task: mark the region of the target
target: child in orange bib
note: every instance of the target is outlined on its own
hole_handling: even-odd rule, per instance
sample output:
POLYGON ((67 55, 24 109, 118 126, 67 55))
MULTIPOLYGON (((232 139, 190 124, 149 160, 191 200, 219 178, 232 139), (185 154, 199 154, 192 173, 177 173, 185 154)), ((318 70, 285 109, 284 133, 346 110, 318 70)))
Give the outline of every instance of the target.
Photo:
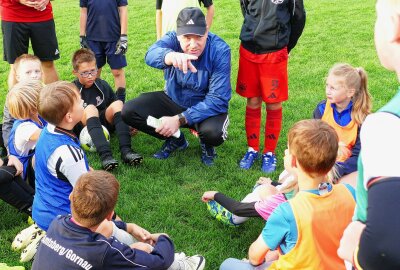
POLYGON ((360 128, 367 115, 371 112, 371 99, 367 87, 367 75, 364 69, 359 67, 355 68, 348 64, 335 64, 330 70, 326 82, 326 100, 321 101, 317 106, 313 115, 315 119, 321 119, 334 128, 338 135, 339 139, 339 146, 338 155, 335 168, 337 173, 336 180, 357 171, 357 162, 361 147, 359 135, 360 128))
POLYGON ((228 259, 222 263, 220 270, 233 269, 237 270, 290 269, 345 269, 344 262, 338 256, 336 252, 339 245, 339 241, 345 228, 350 221, 355 207, 354 190, 350 185, 340 184, 333 186, 326 182, 327 174, 336 162, 338 147, 338 137, 334 129, 321 120, 304 120, 295 124, 288 133, 288 148, 285 152, 284 164, 286 170, 298 176, 299 193, 287 202, 281 204, 274 210, 259 237, 249 248, 249 258, 248 262, 235 259, 228 259), (265 262, 265 257, 270 250, 277 250, 281 253, 275 262, 265 262))

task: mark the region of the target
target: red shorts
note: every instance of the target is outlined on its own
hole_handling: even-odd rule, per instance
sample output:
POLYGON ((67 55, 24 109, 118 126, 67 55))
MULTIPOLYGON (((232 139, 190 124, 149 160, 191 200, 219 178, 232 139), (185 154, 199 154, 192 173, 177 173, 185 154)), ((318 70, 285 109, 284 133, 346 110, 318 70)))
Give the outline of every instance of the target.
POLYGON ((278 51, 264 54, 253 54, 240 46, 239 68, 236 88, 236 92, 240 95, 247 98, 256 97, 262 97, 262 100, 267 103, 276 103, 286 101, 288 98, 288 74, 287 70, 288 54, 286 47, 278 51))

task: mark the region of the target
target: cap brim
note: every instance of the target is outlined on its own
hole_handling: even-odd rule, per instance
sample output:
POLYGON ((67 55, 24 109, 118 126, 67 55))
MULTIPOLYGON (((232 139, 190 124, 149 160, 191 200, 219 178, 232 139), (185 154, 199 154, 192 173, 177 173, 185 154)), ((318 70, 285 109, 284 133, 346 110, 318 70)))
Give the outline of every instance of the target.
POLYGON ((204 36, 206 32, 206 27, 201 26, 182 26, 184 27, 179 27, 177 30, 177 34, 178 36, 183 35, 193 35, 204 36))

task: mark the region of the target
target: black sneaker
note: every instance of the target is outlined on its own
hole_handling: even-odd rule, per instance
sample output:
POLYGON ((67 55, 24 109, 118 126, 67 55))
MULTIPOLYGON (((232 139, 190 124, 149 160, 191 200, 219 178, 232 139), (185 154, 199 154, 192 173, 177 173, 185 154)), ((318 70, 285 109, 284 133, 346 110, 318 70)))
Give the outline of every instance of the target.
POLYGON ((116 160, 111 156, 109 157, 107 157, 102 160, 102 166, 103 170, 107 171, 111 171, 116 168, 118 167, 118 161, 116 160))
POLYGON ((124 154, 121 154, 121 158, 123 161, 123 162, 132 166, 138 165, 143 162, 143 157, 139 154, 133 151, 130 151, 124 154))

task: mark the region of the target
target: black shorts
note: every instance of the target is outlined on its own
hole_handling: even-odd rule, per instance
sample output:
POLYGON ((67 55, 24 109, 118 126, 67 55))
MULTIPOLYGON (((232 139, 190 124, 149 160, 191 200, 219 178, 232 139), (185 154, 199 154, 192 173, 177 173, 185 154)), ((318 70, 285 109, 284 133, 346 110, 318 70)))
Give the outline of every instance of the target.
POLYGON ((2 21, 3 46, 4 58, 9 64, 13 64, 18 56, 28 53, 29 41, 30 40, 35 57, 36 56, 42 61, 52 61, 60 58, 57 39, 55 31, 54 19, 42 22, 27 23, 2 21))
POLYGON ((106 127, 109 132, 109 133, 113 133, 115 130, 115 125, 112 124, 108 122, 105 115, 106 111, 106 108, 105 110, 99 111, 99 118, 102 125, 106 127))
MULTIPOLYGON (((110 134, 114 132, 115 130, 115 125, 112 124, 107 121, 105 115, 106 110, 101 110, 103 111, 99 111, 99 119, 101 124, 106 127, 110 134)), ((83 128, 85 127, 82 122, 78 122, 73 129, 73 132, 79 137, 80 134, 83 128)))

